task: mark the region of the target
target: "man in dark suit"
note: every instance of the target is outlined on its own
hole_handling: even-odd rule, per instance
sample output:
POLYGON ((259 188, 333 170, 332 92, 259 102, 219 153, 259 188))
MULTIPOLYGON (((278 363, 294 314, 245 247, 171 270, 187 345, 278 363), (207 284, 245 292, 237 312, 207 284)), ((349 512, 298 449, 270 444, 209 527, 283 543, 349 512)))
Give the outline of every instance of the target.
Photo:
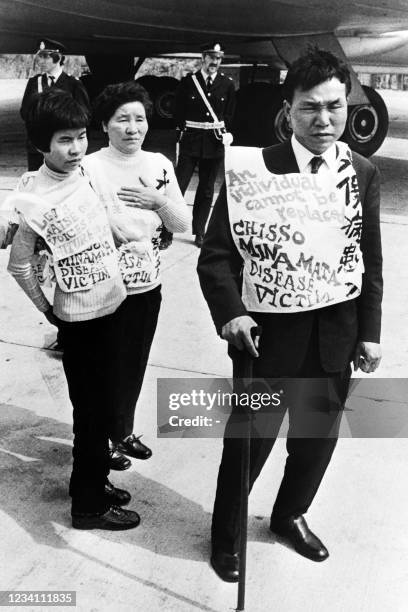
MULTIPOLYGON (((21 117, 25 122, 32 97, 35 93, 39 93, 53 87, 69 92, 77 102, 89 109, 89 99, 85 89, 80 80, 64 72, 62 67, 64 63, 65 59, 64 53, 66 52, 64 45, 54 40, 44 38, 39 43, 36 58, 39 64, 40 72, 28 80, 21 104, 20 113, 21 117)), ((43 162, 43 155, 27 140, 27 155, 28 171, 37 171, 43 162)))
MULTIPOLYGON (((304 517, 318 489, 336 444, 342 406, 347 394, 352 362, 364 372, 374 372, 381 360, 380 337, 382 289, 382 261, 379 216, 379 172, 369 161, 349 151, 344 143, 337 142, 344 130, 347 117, 347 97, 351 88, 348 67, 330 53, 315 48, 293 63, 286 76, 284 110, 294 133, 291 140, 262 150, 252 150, 250 157, 258 153, 266 172, 278 175, 293 173, 318 174, 316 181, 332 180, 342 215, 336 230, 344 242, 343 255, 327 277, 328 297, 333 289, 340 292, 337 298, 329 297, 320 303, 304 299, 307 291, 301 291, 296 302, 289 303, 298 266, 311 276, 310 287, 324 276, 323 263, 312 267, 303 252, 297 263, 287 247, 284 257, 281 242, 274 234, 279 224, 269 224, 270 242, 258 240, 259 252, 270 258, 262 280, 253 275, 262 258, 256 259, 254 242, 240 240, 244 224, 253 235, 260 232, 256 216, 252 216, 253 202, 266 202, 256 195, 239 223, 233 223, 235 201, 231 196, 231 173, 227 173, 227 186, 223 186, 213 212, 198 263, 201 286, 219 334, 229 342, 229 353, 233 360, 234 378, 242 377, 242 354, 247 350, 254 358, 254 378, 309 378, 289 384, 289 429, 287 441, 288 456, 282 482, 272 511, 270 529, 302 555, 314 561, 322 561, 328 557, 328 550, 309 528, 304 517), (251 336, 251 328, 262 325, 261 339, 254 341, 251 336), (281 295, 280 309, 274 299, 265 300, 265 296, 281 295), (254 307, 252 288, 259 299, 259 307, 254 307), (253 269, 245 269, 251 251, 253 269), (286 293, 279 293, 286 275, 286 293), (254 290, 263 282, 261 295, 254 290), (318 395, 319 406, 312 404, 318 395)), ((212 566, 223 580, 234 582, 239 578, 239 556, 240 460, 243 439, 230 437, 237 411, 235 407, 227 425, 217 487, 212 526, 212 566)), ((254 416, 250 456, 250 488, 258 476, 274 444, 282 414, 266 410, 254 416)), ((319 244, 331 250, 329 224, 322 223, 320 205, 312 233, 319 244)), ((287 234, 296 215, 306 210, 300 206, 285 209, 291 217, 283 227, 287 234)), ((277 205, 269 208, 270 222, 276 221, 277 205)), ((332 206, 323 213, 330 217, 337 214, 332 206)), ((296 235, 298 244, 302 242, 302 233, 296 235)), ((249 178, 241 193, 247 192, 249 178)), ((301 191, 300 201, 308 195, 301 191)))
POLYGON ((214 185, 219 168, 224 156, 224 147, 222 133, 229 130, 235 107, 235 89, 232 79, 218 71, 225 51, 219 43, 204 46, 202 53, 202 68, 193 75, 189 74, 182 79, 176 92, 174 116, 177 128, 181 131, 181 136, 176 174, 182 193, 185 193, 195 168, 198 163, 199 179, 193 207, 193 231, 196 246, 201 247, 206 224, 209 216, 214 192, 214 185), (204 94, 216 115, 217 123, 202 98, 193 80, 193 76, 196 78, 204 94))

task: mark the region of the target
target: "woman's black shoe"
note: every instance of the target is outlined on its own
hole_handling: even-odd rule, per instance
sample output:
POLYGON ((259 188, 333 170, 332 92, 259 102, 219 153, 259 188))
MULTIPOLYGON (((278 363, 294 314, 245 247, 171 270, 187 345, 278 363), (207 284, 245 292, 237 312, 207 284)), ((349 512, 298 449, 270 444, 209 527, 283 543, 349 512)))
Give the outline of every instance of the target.
POLYGON ((106 512, 100 515, 82 513, 74 514, 72 516, 72 526, 77 529, 92 529, 117 530, 125 530, 134 528, 138 526, 140 522, 140 517, 137 512, 126 510, 117 506, 112 505, 106 512))
POLYGON ((114 487, 114 485, 108 480, 105 486, 105 497, 107 501, 110 505, 123 506, 128 504, 131 500, 131 496, 129 492, 125 490, 118 488, 114 487))
POLYGON ((109 453, 109 468, 112 470, 123 471, 129 469, 131 465, 131 461, 126 457, 120 453, 114 448, 110 448, 109 453))
POLYGON ((116 450, 121 453, 139 459, 146 460, 152 456, 152 451, 145 445, 140 441, 141 436, 136 436, 135 434, 131 434, 121 441, 115 444, 116 450))

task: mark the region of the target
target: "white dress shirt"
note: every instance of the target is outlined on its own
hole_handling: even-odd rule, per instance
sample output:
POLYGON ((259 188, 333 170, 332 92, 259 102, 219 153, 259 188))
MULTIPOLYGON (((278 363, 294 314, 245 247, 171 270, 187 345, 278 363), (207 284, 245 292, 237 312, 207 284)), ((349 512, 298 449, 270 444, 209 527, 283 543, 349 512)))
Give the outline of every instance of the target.
POLYGON ((54 69, 50 72, 52 73, 45 73, 47 77, 49 87, 52 83, 55 84, 58 78, 59 78, 63 71, 60 65, 57 66, 59 67, 54 69), (52 76, 53 80, 52 82, 50 76, 51 78, 52 76))
POLYGON ((291 142, 294 153, 300 172, 307 173, 311 172, 311 159, 317 156, 322 157, 323 162, 318 171, 319 174, 329 173, 333 174, 337 173, 336 143, 333 143, 325 152, 320 155, 316 155, 310 151, 299 142, 294 135, 292 135, 291 142))
POLYGON ((206 73, 203 69, 200 70, 201 74, 206 84, 207 82, 208 76, 209 78, 210 76, 211 82, 212 85, 215 79, 217 74, 218 73, 210 74, 206 73))

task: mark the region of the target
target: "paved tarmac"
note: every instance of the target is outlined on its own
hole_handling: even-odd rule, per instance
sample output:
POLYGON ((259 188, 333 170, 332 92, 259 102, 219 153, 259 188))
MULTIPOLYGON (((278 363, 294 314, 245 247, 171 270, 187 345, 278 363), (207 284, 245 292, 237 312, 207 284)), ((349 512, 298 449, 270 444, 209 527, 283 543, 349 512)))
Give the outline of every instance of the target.
MULTIPOLYGON (((0 590, 76 590, 78 611, 85 612, 128 612, 138 609, 154 612, 229 611, 236 607, 236 586, 221 582, 208 565, 210 520, 222 440, 202 439, 156 438, 156 387, 158 378, 189 378, 229 376, 231 370, 224 342, 217 338, 195 274, 198 252, 189 234, 177 236, 171 249, 163 253, 163 305, 137 413, 135 429, 153 450, 153 457, 145 462, 135 460, 130 471, 112 473, 112 481, 133 493, 130 506, 140 511, 142 524, 130 532, 76 531, 71 528, 67 490, 71 457, 71 410, 59 354, 49 348, 54 340, 54 330, 34 308, 6 272, 8 252, 0 252, 0 542, 0 590)), ((382 230, 383 234, 385 289, 383 335, 384 359, 376 377, 404 379, 356 387, 354 401, 368 415, 390 414, 380 438, 349 438, 348 420, 324 481, 308 516, 309 523, 330 549, 330 559, 322 564, 312 563, 280 544, 268 531, 268 516, 279 485, 285 458, 284 440, 279 440, 251 494, 248 544, 247 612, 312 612, 403 612, 408 600, 408 539, 404 523, 408 510, 407 468, 406 385, 408 366, 408 240, 407 135, 403 129, 407 95, 387 91, 392 110, 391 134, 375 158, 383 174, 382 230)), ((23 131, 17 117, 17 94, 25 84, 12 82, 0 106, 0 125, 4 147, 0 153, 0 197, 12 188, 24 167, 23 131)), ((170 136, 155 134, 154 143, 164 139, 169 147, 170 136)), ((193 191, 187 193, 187 202, 192 203, 193 191)))

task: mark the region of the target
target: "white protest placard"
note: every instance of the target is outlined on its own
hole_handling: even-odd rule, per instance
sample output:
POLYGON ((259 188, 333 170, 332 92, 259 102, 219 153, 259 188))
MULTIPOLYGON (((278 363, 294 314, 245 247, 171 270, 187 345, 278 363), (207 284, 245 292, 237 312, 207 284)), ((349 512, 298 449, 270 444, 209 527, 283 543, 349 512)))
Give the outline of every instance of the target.
POLYGON ((45 241, 51 250, 57 282, 62 291, 71 292, 89 289, 94 285, 119 275, 117 255, 105 210, 94 193, 90 191, 85 181, 83 194, 77 191, 72 198, 67 198, 59 204, 50 204, 40 197, 33 194, 19 193, 16 204, 18 211, 23 214, 27 222, 45 241))
POLYGON ((118 249, 119 266, 124 284, 128 289, 140 288, 152 284, 158 278, 160 270, 160 258, 158 244, 154 246, 151 240, 147 241, 134 241, 121 245, 118 249))
POLYGON ((156 281, 160 273, 160 256, 159 245, 162 222, 159 215, 155 211, 127 206, 117 196, 113 191, 101 195, 100 199, 106 207, 111 228, 116 242, 119 267, 125 286, 129 289, 139 289, 150 285, 156 281))
POLYGON ((360 293, 363 265, 360 247, 362 219, 358 190, 351 191, 356 184, 354 170, 345 150, 341 149, 338 176, 300 173, 274 174, 268 171, 263 160, 262 149, 245 147, 231 147, 226 151, 225 170, 229 216, 233 239, 244 261, 242 298, 247 310, 257 312, 300 312, 323 307, 357 297, 360 293))

